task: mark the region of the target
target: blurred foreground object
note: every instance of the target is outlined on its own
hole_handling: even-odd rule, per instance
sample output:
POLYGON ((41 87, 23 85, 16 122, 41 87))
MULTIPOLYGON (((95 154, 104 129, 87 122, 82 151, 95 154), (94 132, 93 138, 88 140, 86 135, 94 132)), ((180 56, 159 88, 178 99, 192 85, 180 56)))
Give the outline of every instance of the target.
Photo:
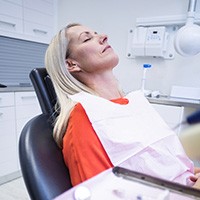
POLYGON ((188 156, 189 157, 194 160, 200 160, 200 123, 198 123, 189 127, 185 130, 179 135, 180 140, 184 148, 186 153, 188 156))

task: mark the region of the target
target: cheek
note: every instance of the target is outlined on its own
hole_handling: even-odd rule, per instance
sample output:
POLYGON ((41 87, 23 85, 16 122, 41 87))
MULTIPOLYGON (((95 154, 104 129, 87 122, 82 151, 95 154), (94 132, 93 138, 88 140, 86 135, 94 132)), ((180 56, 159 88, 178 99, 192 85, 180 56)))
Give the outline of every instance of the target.
POLYGON ((98 50, 92 46, 89 46, 79 49, 78 53, 79 57, 85 57, 86 58, 91 56, 89 55, 93 55, 98 54, 98 50))
POLYGON ((99 56, 100 55, 97 49, 92 47, 88 47, 86 48, 86 47, 77 51, 77 59, 80 63, 81 64, 87 64, 85 63, 89 64, 93 63, 99 56))

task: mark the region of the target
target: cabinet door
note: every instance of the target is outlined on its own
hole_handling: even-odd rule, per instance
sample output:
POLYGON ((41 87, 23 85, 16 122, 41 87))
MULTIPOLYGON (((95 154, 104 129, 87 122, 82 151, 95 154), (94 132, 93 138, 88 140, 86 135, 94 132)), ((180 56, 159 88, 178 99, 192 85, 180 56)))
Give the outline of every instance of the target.
POLYGON ((53 15, 49 15, 44 13, 41 13, 41 12, 26 8, 24 8, 24 21, 27 23, 32 22, 30 23, 38 24, 53 28, 53 26, 54 20, 53 15))
POLYGON ((17 106, 20 105, 26 105, 37 104, 39 105, 37 98, 37 97, 34 91, 30 91, 32 92, 15 92, 15 103, 17 106))
POLYGON ((10 33, 22 33, 23 31, 23 25, 22 20, 12 17, 3 15, 0 14, 0 33, 5 33, 1 35, 11 36, 8 34, 10 33))
POLYGON ((24 0, 24 33, 32 36, 39 39, 42 39, 44 42, 49 43, 52 38, 54 34, 54 4, 43 0, 34 0, 36 1, 28 0, 24 0))
POLYGON ((38 11, 45 14, 52 15, 54 12, 54 0, 48 0, 50 1, 44 0, 23 0, 24 2, 24 8, 27 8, 38 11))
POLYGON ((48 26, 43 25, 30 22, 28 22, 24 21, 24 33, 33 37, 39 42, 49 43, 53 36, 53 28, 48 26))
POLYGON ((0 0, 0 35, 16 38, 44 43, 49 43, 52 38, 54 34, 55 20, 55 5, 56 3, 52 0, 14 0, 0 0))
POLYGON ((16 141, 16 137, 15 118, 15 111, 14 106, 10 107, 0 107, 0 155, 0 177, 3 176, 10 174, 19 170, 18 165, 17 145, 16 141))
POLYGON ((4 31, 16 33, 22 33, 23 31, 23 25, 22 18, 23 20, 23 15, 22 4, 21 6, 19 1, 18 4, 15 4, 11 2, 0 0, 0 31, 4 31))
POLYGON ((41 112, 39 105, 38 107, 38 104, 31 104, 33 105, 16 106, 16 124, 17 128, 16 126, 17 134, 17 140, 19 140, 20 135, 23 128, 28 121, 34 117, 42 113, 41 112))
POLYGON ((20 134, 24 126, 29 120, 37 115, 41 114, 41 110, 35 92, 17 92, 15 93, 16 109, 16 122, 17 134, 18 140, 20 135, 20 134))
POLYGON ((0 93, 0 107, 14 106, 14 93, 13 93, 7 92, 9 93, 0 93))
MULTIPOLYGON (((15 92, 15 100, 16 118, 16 139, 17 145, 18 145, 21 132, 23 128, 28 121, 35 116, 40 114, 41 112, 40 106, 39 105, 35 92, 15 92)), ((18 164, 20 167, 19 163, 18 164)))
POLYGON ((22 5, 18 5, 11 2, 9 2, 4 0, 0 0, 0 12, 1 14, 6 16, 10 16, 14 18, 22 19, 23 17, 22 5))

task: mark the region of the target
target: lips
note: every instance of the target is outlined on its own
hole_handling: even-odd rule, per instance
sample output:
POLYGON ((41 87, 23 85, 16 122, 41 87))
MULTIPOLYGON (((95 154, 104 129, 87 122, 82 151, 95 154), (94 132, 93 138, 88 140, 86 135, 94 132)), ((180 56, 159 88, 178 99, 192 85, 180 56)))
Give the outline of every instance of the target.
POLYGON ((102 53, 104 53, 107 49, 112 48, 110 47, 112 46, 108 45, 103 49, 102 53))

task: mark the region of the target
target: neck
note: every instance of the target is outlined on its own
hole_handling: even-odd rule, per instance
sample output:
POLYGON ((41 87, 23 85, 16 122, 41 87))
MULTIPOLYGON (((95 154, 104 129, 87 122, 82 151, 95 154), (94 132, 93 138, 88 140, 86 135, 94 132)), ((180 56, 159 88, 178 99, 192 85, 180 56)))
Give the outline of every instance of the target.
POLYGON ((110 100, 119 98, 123 97, 123 94, 119 87, 118 81, 116 79, 112 72, 106 72, 108 73, 100 74, 94 74, 88 78, 86 79, 85 84, 92 89, 100 96, 106 99, 110 100))
POLYGON ((123 97, 122 91, 119 88, 117 84, 117 86, 113 86, 106 84, 106 85, 99 87, 97 86, 93 88, 97 93, 100 96, 106 99, 110 100, 117 99, 123 97))

